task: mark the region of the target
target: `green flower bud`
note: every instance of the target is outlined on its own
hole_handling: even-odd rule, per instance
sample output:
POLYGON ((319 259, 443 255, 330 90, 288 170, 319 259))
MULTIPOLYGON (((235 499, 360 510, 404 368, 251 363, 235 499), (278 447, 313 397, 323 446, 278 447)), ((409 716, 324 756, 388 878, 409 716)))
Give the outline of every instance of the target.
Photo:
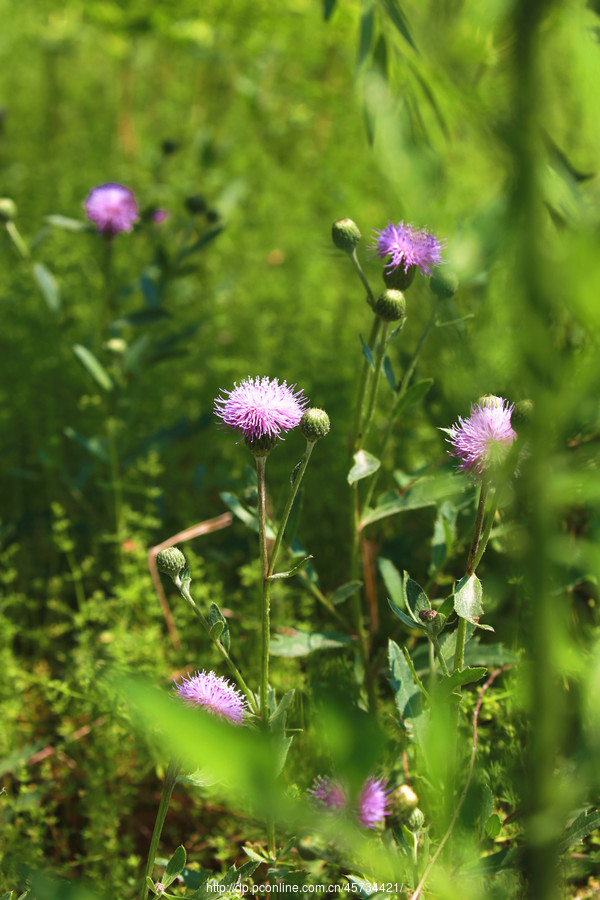
POLYGON ((387 288, 399 291, 407 289, 413 282, 417 269, 416 265, 410 266, 405 272, 403 265, 399 265, 392 269, 383 268, 383 279, 387 288))
POLYGON ((248 448, 255 457, 264 457, 268 455, 275 446, 278 439, 276 435, 271 435, 266 434, 255 438, 245 438, 245 443, 248 448))
POLYGON ((333 223, 332 230, 332 239, 335 246, 347 253, 352 253, 355 248, 361 239, 361 234, 356 224, 349 218, 343 218, 333 223))
POLYGON ((158 570, 168 575, 173 578, 186 568, 187 564, 184 554, 176 547, 174 546, 163 549, 157 554, 156 561, 158 570))
POLYGON ((317 408, 311 408, 305 411, 300 423, 300 429, 302 433, 309 442, 313 443, 327 435, 330 430, 330 418, 324 410, 317 408))
POLYGON ((517 426, 529 422, 533 414, 534 405, 532 401, 528 399, 518 401, 515 405, 512 420, 513 424, 517 426))
POLYGON ((394 813, 403 818, 409 815, 418 804, 418 797, 412 788, 407 784, 403 784, 394 790, 390 797, 391 807, 394 813))
POLYGON ((425 624, 428 634, 432 637, 437 636, 443 629, 446 622, 446 617, 434 609, 424 609, 419 612, 419 619, 425 624))
POLYGON ((17 209, 13 200, 9 198, 0 198, 0 221, 5 223, 14 220, 17 214, 17 209))
POLYGON ((387 322, 392 322, 405 318, 406 314, 406 303, 403 294, 398 290, 387 289, 377 299, 373 307, 374 312, 383 320, 387 322))
POLYGON ((105 349, 116 356, 121 356, 125 353, 127 349, 127 345, 126 341, 121 338, 112 338, 104 343, 105 349))
POLYGON ((408 827, 411 831, 415 833, 421 830, 423 826, 425 821, 425 817, 422 811, 417 807, 413 809, 413 810, 409 818, 408 823, 408 827))
POLYGON ((481 396, 478 400, 478 405, 485 407, 491 408, 498 407, 503 407, 504 401, 502 398, 495 395, 489 394, 481 396))
POLYGON ((441 300, 448 299, 453 296, 457 292, 459 284, 458 279, 455 273, 448 271, 442 271, 431 277, 430 283, 430 287, 433 293, 441 300))

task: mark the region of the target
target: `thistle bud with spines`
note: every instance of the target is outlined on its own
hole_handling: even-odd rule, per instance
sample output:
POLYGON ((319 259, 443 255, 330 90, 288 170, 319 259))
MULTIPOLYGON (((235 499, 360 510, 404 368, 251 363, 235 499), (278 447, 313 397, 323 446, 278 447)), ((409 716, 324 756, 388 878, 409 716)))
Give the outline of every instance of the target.
POLYGON ((433 293, 437 296, 439 300, 443 300, 451 298, 458 291, 459 283, 456 274, 450 271, 440 271, 433 275, 430 281, 430 287, 433 293))
POLYGON ((406 314, 406 302, 403 294, 400 290, 387 289, 377 298, 373 307, 373 311, 385 322, 393 322, 405 318, 406 314))
POLYGON ((324 410, 317 408, 310 408, 304 412, 299 426, 302 433, 309 443, 313 443, 327 435, 330 430, 330 418, 324 410))
POLYGON ((6 198, 0 198, 0 222, 4 222, 4 223, 12 221, 16 218, 17 212, 16 205, 12 199, 4 197, 6 198))
POLYGON ((266 457, 276 445, 278 439, 276 435, 263 434, 255 437, 246 437, 244 442, 253 455, 257 458, 266 457))
POLYGON ((355 222, 349 218, 343 218, 336 221, 332 226, 332 239, 335 246, 348 254, 352 254, 361 239, 361 234, 355 222))
POLYGON ((174 579, 187 567, 186 559, 183 553, 175 546, 162 549, 157 555, 156 562, 158 570, 174 579))
POLYGON ((401 264, 392 268, 383 267, 383 278, 386 288, 399 291, 405 291, 413 282, 417 269, 417 265, 409 266, 406 271, 401 264))

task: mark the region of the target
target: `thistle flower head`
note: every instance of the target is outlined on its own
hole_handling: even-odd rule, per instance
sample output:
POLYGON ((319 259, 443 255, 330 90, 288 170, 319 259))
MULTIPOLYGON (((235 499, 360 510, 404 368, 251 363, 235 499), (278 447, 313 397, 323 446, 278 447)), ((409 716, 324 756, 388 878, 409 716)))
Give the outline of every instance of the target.
POLYGON ((452 448, 449 452, 460 460, 459 469, 480 477, 500 466, 504 461, 517 435, 511 425, 511 417, 514 407, 505 400, 499 397, 487 396, 471 407, 471 415, 466 419, 459 418, 457 423, 448 429, 444 429, 449 436, 448 441, 452 448))
POLYGON ((138 207, 133 194, 127 187, 114 183, 108 183, 92 189, 85 202, 85 207, 88 218, 97 225, 98 232, 113 236, 122 231, 131 231, 133 223, 138 220, 138 207))
POLYGON ((412 266, 417 267, 423 275, 431 275, 431 267, 437 265, 442 262, 441 252, 444 242, 439 240, 425 229, 420 230, 409 224, 405 225, 402 220, 397 226, 390 222, 386 228, 375 233, 376 243, 374 247, 381 258, 390 257, 386 265, 387 270, 393 270, 402 265, 406 274, 412 266))
POLYGON ((177 693, 188 705, 200 707, 221 718, 229 720, 237 724, 243 724, 248 708, 247 700, 227 679, 212 672, 203 672, 196 672, 193 676, 183 677, 180 685, 175 681, 175 689, 177 693))
POLYGON ((243 381, 231 391, 223 391, 224 396, 217 397, 214 406, 215 415, 223 420, 225 424, 240 432, 245 439, 252 441, 264 437, 275 438, 297 426, 302 418, 307 401, 300 390, 296 391, 294 386, 288 387, 285 381, 281 384, 275 379, 255 377, 243 381))
POLYGON ((336 781, 327 777, 319 776, 314 779, 312 788, 308 791, 319 804, 332 810, 342 810, 346 806, 347 800, 343 787, 336 781))
POLYGON ((359 796, 358 811, 359 822, 365 827, 373 828, 385 820, 385 818, 389 811, 388 804, 388 797, 390 792, 387 788, 387 782, 382 779, 377 779, 369 776, 359 796))

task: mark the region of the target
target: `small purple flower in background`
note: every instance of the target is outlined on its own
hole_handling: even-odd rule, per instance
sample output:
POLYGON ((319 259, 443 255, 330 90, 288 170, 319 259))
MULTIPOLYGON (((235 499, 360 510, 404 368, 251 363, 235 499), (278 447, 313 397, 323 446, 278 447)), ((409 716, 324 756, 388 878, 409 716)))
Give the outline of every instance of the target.
POLYGON ((358 814, 359 820, 364 827, 373 828, 385 820, 385 818, 389 811, 388 806, 388 798, 389 792, 386 780, 369 777, 366 782, 360 794, 358 806, 358 814))
POLYGON ((152 215, 152 221, 156 224, 161 224, 169 218, 169 214, 167 210, 163 209, 156 209, 152 215))
POLYGON ((470 416, 466 419, 459 417, 458 423, 447 429, 443 429, 449 436, 448 441, 452 447, 450 453, 460 460, 459 469, 480 477, 503 463, 517 435, 511 424, 511 417, 514 407, 502 398, 490 396, 482 399, 472 407, 470 416))
POLYGON ((244 438, 252 441, 267 436, 275 439, 283 432, 287 432, 299 424, 308 401, 304 397, 301 390, 295 391, 295 386, 288 387, 285 381, 281 384, 275 379, 257 377, 248 379, 235 386, 232 391, 222 391, 226 396, 216 398, 214 407, 215 415, 222 419, 224 423, 240 432, 244 438))
POLYGON ((312 788, 308 791, 318 803, 332 810, 341 810, 346 806, 347 800, 345 793, 341 785, 337 782, 327 777, 319 776, 314 779, 312 788))
POLYGON ((210 712, 222 718, 227 719, 237 724, 242 724, 247 713, 248 704, 245 698, 226 678, 216 675, 213 671, 207 672, 203 671, 182 679, 181 684, 175 684, 175 689, 177 693, 188 705, 201 707, 210 712))
POLYGON ((375 247, 379 256, 383 258, 390 257, 385 267, 390 270, 395 269, 401 265, 406 273, 412 266, 417 266, 423 275, 431 275, 431 267, 442 263, 441 251, 444 243, 431 234, 426 229, 420 230, 409 224, 405 225, 402 220, 397 226, 390 222, 386 228, 375 233, 377 240, 375 247))
POLYGON ((85 207, 88 218, 97 225, 98 232, 112 236, 122 231, 130 232, 133 224, 138 220, 138 208, 133 193, 127 188, 121 185, 113 183, 109 183, 92 189, 85 202, 85 207))

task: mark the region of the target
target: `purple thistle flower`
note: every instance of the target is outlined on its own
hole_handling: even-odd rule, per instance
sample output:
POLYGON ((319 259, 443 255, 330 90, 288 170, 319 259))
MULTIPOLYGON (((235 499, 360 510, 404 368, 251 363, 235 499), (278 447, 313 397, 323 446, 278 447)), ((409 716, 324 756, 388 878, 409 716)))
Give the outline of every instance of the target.
POLYGON ((460 460, 459 469, 480 476, 503 463, 517 435, 511 425, 511 417, 514 407, 502 398, 490 396, 481 400, 472 406, 470 415, 466 420, 459 417, 458 423, 447 429, 442 429, 449 435, 448 442, 453 446, 449 452, 460 460))
POLYGON ((386 228, 375 233, 377 240, 375 247, 379 256, 383 258, 390 256, 390 260, 386 263, 385 268, 392 270, 402 265, 406 273, 412 266, 417 266, 423 275, 431 275, 431 267, 442 263, 441 251, 446 242, 439 240, 425 229, 420 230, 409 224, 405 225, 402 220, 397 226, 390 222, 386 228))
POLYGON ((166 209, 159 209, 154 210, 152 217, 152 221, 156 224, 161 224, 166 221, 169 217, 169 213, 166 209))
POLYGON ((216 416, 222 419, 225 424, 239 431, 247 439, 252 441, 267 436, 275 439, 283 432, 287 432, 299 424, 308 401, 304 397, 301 390, 295 391, 295 386, 288 387, 285 381, 280 385, 277 379, 257 378, 244 380, 231 391, 222 391, 226 396, 216 398, 214 409, 216 416))
POLYGON ((373 828, 385 820, 385 818, 389 811, 388 806, 388 796, 390 792, 387 788, 387 781, 369 776, 359 796, 358 811, 359 822, 365 827, 373 828))
POLYGON ((175 683, 175 689, 178 695, 190 706, 198 706, 222 718, 227 719, 237 724, 242 724, 247 713, 248 705, 246 698, 225 678, 212 672, 203 672, 196 672, 193 676, 183 677, 181 684, 175 683))
POLYGON ((332 810, 342 810, 346 806, 347 800, 345 793, 341 785, 337 782, 327 777, 319 776, 314 779, 312 788, 308 791, 318 803, 332 810))
POLYGON ((109 183, 97 187, 92 190, 85 201, 85 207, 88 218, 97 225, 98 232, 113 236, 122 231, 130 232, 134 222, 138 221, 138 208, 133 194, 127 187, 114 183, 109 183))

